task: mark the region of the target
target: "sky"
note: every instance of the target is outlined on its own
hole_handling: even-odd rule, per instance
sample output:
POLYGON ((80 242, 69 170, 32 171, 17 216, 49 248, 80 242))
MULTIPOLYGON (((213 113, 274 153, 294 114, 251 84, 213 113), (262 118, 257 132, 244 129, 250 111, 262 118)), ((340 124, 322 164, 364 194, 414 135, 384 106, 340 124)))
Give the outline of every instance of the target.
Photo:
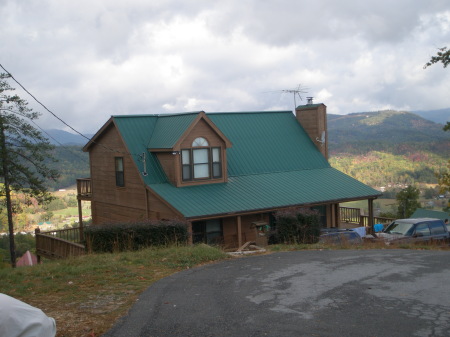
POLYGON ((37 122, 45 129, 76 130, 84 134, 95 133, 112 115, 133 114, 159 114, 198 111, 214 112, 235 111, 292 110, 295 105, 306 104, 306 97, 314 97, 314 102, 327 104, 328 113, 342 114, 390 109, 410 111, 449 108, 450 104, 450 69, 438 64, 423 70, 424 65, 441 47, 450 46, 450 0, 316 0, 312 1, 296 0, 190 0, 123 0, 0 0, 0 64, 18 80, 22 85, 59 118, 46 111, 15 83, 19 95, 30 102, 30 106, 43 114, 37 122), (300 89, 302 100, 288 91, 300 89))

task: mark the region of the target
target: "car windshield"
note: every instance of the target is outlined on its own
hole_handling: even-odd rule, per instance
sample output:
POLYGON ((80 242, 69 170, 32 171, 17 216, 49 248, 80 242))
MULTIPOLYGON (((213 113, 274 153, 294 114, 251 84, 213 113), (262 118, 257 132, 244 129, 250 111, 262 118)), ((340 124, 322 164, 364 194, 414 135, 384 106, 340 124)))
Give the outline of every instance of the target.
POLYGON ((392 234, 396 234, 407 235, 407 234, 411 229, 413 226, 413 224, 411 223, 399 222, 394 222, 386 228, 384 232, 387 233, 392 234))

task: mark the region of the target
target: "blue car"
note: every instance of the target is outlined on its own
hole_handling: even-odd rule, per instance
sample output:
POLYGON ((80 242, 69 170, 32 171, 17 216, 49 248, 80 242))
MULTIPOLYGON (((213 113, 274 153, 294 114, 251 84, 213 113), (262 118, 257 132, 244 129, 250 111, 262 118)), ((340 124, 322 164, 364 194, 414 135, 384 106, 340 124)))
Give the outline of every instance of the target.
POLYGON ((352 230, 348 229, 323 229, 319 239, 319 243, 337 245, 359 245, 363 243, 361 236, 356 232, 352 230))

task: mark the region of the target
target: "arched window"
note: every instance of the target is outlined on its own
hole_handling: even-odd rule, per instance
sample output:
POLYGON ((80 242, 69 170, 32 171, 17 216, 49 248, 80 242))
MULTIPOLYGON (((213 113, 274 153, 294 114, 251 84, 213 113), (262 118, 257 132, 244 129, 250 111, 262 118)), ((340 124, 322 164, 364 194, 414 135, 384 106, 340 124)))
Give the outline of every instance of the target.
POLYGON ((204 137, 197 137, 192 143, 192 149, 182 149, 181 153, 182 167, 182 179, 185 181, 203 179, 214 179, 222 177, 221 151, 220 147, 209 147, 209 143, 204 137))
POLYGON ((202 147, 209 146, 209 145, 208 141, 204 138, 203 137, 199 137, 195 139, 192 144, 192 147, 202 147))

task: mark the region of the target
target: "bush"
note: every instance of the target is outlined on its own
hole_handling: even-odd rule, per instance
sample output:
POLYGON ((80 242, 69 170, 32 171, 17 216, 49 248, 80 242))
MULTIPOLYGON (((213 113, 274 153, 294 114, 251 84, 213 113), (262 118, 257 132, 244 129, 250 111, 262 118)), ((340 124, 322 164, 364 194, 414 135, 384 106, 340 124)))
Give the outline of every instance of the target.
POLYGON ((315 243, 319 240, 321 226, 320 221, 320 215, 318 211, 305 208, 292 208, 285 210, 276 212, 275 215, 277 232, 280 240, 285 243, 292 244, 307 243, 305 244, 315 243))
MULTIPOLYGON (((34 235, 28 234, 23 234, 19 233, 14 235, 15 247, 16 258, 20 258, 28 249, 31 253, 35 253, 36 244, 34 235)), ((0 259, 4 259, 6 261, 10 261, 10 246, 9 235, 5 235, 0 237, 0 259)))
POLYGON ((121 223, 114 223, 90 226, 86 228, 84 232, 85 238, 85 245, 88 251, 95 252, 112 252, 132 250, 137 250, 145 247, 154 246, 167 246, 173 244, 186 244, 188 237, 187 222, 180 220, 167 220, 155 221, 149 220, 143 222, 121 223))

